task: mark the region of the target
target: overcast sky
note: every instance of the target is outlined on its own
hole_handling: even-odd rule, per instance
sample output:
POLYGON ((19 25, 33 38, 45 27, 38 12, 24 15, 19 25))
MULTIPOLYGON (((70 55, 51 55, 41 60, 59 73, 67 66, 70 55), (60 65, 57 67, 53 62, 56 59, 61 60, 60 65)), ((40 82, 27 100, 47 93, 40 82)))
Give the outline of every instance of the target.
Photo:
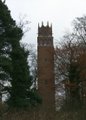
POLYGON ((31 43, 36 44, 37 36, 37 32, 38 22, 39 22, 41 26, 41 22, 43 21, 45 26, 48 20, 50 24, 51 23, 52 23, 53 29, 53 34, 54 40, 59 40, 59 39, 66 30, 69 30, 72 20, 76 19, 74 18, 76 17, 80 17, 84 15, 86 15, 86 0, 6 0, 6 3, 11 11, 11 14, 13 18, 18 22, 19 16, 22 16, 26 15, 26 19, 32 22, 29 25, 30 29, 31 28, 29 32, 28 31, 26 35, 23 39, 23 41, 28 42, 26 43, 31 43))

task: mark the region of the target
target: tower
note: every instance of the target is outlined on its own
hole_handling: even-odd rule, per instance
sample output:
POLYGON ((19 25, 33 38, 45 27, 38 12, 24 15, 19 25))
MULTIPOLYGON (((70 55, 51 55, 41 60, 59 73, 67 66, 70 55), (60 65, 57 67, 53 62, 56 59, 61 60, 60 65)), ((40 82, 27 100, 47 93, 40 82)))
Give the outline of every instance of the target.
MULTIPOLYGON (((40 94, 42 97, 42 110, 41 108, 42 112, 43 112, 45 111, 46 113, 46 115, 44 115, 45 117, 43 120, 44 120, 48 119, 46 118, 48 116, 50 120, 53 120, 52 116, 51 118, 51 113, 54 112, 55 108, 55 92, 54 87, 55 89, 54 80, 54 48, 53 44, 52 29, 52 24, 50 27, 48 22, 46 26, 43 25, 43 22, 41 28, 38 24, 38 36, 37 41, 38 45, 37 43, 38 55, 38 90, 40 94)), ((42 113, 42 115, 44 114, 42 113)))

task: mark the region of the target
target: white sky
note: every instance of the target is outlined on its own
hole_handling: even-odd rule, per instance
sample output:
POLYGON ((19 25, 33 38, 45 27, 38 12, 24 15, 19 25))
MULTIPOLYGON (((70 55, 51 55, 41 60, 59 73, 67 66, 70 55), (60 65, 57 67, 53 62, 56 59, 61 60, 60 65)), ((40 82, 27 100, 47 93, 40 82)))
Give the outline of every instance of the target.
POLYGON ((26 35, 23 39, 24 42, 36 44, 37 37, 37 33, 38 21, 41 25, 42 20, 44 23, 45 26, 48 20, 51 24, 52 22, 53 30, 53 35, 54 39, 60 40, 59 39, 65 31, 69 29, 72 21, 73 19, 74 21, 75 17, 80 17, 84 15, 86 15, 86 0, 6 0, 6 2, 8 6, 11 11, 12 17, 16 20, 18 20, 20 15, 22 16, 26 15, 27 16, 26 19, 32 22, 29 25, 29 26, 31 29, 26 35))

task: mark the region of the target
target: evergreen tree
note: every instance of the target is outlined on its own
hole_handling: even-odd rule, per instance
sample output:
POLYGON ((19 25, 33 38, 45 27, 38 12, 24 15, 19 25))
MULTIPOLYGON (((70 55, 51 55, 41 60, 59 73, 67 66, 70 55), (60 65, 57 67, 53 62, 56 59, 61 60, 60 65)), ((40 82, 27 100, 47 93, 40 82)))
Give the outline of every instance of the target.
POLYGON ((8 92, 4 89, 5 87, 5 82, 6 84, 9 80, 10 81, 11 78, 9 73, 10 73, 12 68, 11 63, 10 53, 11 51, 11 45, 9 41, 9 37, 10 38, 8 34, 8 33, 10 30, 11 26, 13 26, 15 22, 11 19, 10 13, 6 5, 4 5, 4 3, 0 0, 0 93, 2 96, 2 92, 8 92))
POLYGON ((3 83, 2 86, 3 91, 9 93, 8 104, 12 106, 19 107, 25 107, 32 104, 37 104, 35 103, 40 102, 38 95, 36 95, 34 90, 31 89, 32 83, 32 77, 30 75, 28 63, 27 59, 28 57, 29 52, 27 50, 26 51, 24 46, 23 48, 20 44, 20 41, 23 35, 23 32, 21 28, 17 26, 15 22, 12 18, 10 14, 10 12, 5 4, 0 0, 0 82, 3 83), (8 84, 9 82, 9 85, 5 86, 6 85, 2 82, 5 80, 6 80, 5 83, 8 84))

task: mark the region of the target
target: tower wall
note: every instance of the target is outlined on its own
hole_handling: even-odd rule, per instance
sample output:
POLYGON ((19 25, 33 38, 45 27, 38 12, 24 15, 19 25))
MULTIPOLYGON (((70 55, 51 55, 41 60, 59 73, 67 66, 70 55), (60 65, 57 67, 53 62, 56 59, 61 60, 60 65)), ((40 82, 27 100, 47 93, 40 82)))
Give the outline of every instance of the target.
POLYGON ((41 27, 38 27, 38 39, 37 37, 38 43, 38 90, 40 94, 42 97, 43 102, 42 104, 42 108, 43 110, 48 112, 48 114, 52 114, 50 113, 53 112, 55 109, 55 91, 54 87, 55 89, 54 80, 54 49, 53 42, 52 31, 52 27, 53 26, 49 27, 48 23, 47 26, 44 26, 43 23, 41 27))

